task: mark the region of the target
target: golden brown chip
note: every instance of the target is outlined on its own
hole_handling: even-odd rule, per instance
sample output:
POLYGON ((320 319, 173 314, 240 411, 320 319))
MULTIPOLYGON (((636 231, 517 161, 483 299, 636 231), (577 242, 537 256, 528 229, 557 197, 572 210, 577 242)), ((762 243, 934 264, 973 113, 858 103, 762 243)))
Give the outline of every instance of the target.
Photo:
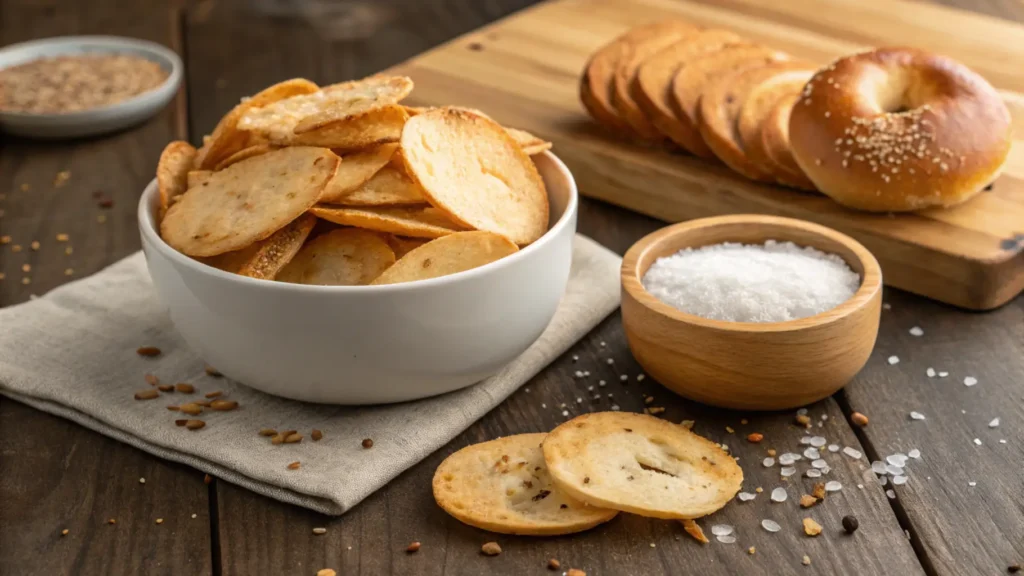
POLYGON ((261 243, 257 242, 244 248, 210 257, 196 257, 196 260, 208 265, 224 271, 237 274, 241 268, 251 261, 253 257, 259 249, 261 243))
POLYGON ((182 141, 173 141, 166 146, 160 156, 157 169, 157 182, 159 191, 161 212, 165 212, 170 206, 173 198, 185 193, 188 188, 188 174, 197 152, 189 143, 182 141))
POLYGON ((542 236, 547 229, 549 214, 548 198, 544 184, 534 164, 500 125, 481 116, 454 109, 440 109, 419 115, 409 120, 402 133, 400 147, 407 174, 420 185, 431 204, 447 213, 455 222, 469 228, 497 233, 521 245, 529 244, 542 236))
POLYGON ((204 182, 208 180, 213 171, 207 170, 190 170, 187 175, 187 188, 190 189, 199 186, 204 182))
POLYGON ((552 148, 552 143, 544 140, 524 130, 513 128, 505 128, 506 131, 516 144, 528 155, 536 155, 552 148))
POLYGON ((239 121, 249 109, 267 106, 277 101, 303 94, 316 93, 320 88, 314 83, 301 78, 295 78, 278 83, 265 89, 237 105, 221 119, 208 141, 204 140, 204 144, 195 158, 194 168, 211 169, 228 156, 250 145, 253 135, 238 127, 239 121))
POLYGON ((273 151, 258 157, 242 161, 214 174, 201 186, 188 191, 168 211, 160 227, 162 237, 172 247, 189 256, 212 256, 241 249, 267 237, 297 218, 317 201, 328 180, 333 176, 340 159, 327 148, 292 147, 273 151))
POLYGON ((309 210, 315 215, 325 220, 339 224, 405 236, 421 238, 436 238, 464 230, 438 209, 431 207, 375 207, 353 208, 318 205, 309 210))
POLYGON ((398 147, 396 143, 382 145, 362 152, 344 155, 336 173, 325 189, 320 201, 327 203, 335 203, 364 184, 389 163, 398 147))
POLYGON ((454 233, 429 242, 409 252, 371 283, 377 285, 403 283, 449 275, 479 267, 502 258, 518 251, 518 247, 505 237, 489 232, 474 231, 454 233))
POLYGON ((244 276, 255 278, 272 280, 296 255, 309 235, 317 221, 316 217, 309 213, 305 213, 292 222, 257 244, 258 248, 251 256, 239 269, 237 273, 244 276))
POLYGON ((217 164, 213 171, 219 171, 231 165, 243 160, 261 155, 277 148, 266 143, 259 143, 247 147, 232 154, 217 164))
POLYGON ((318 285, 336 285, 347 286, 368 284, 395 262, 394 253, 380 235, 369 231, 349 228, 335 230, 321 235, 308 242, 278 275, 277 279, 285 282, 318 285))
POLYGON ((386 166, 379 171, 368 181, 355 190, 336 201, 337 204, 349 206, 377 206, 426 204, 426 201, 418 185, 398 169, 391 166, 386 166))
POLYGON ((285 145, 308 145, 332 148, 342 152, 357 151, 392 142, 397 142, 401 136, 404 124, 409 117, 403 106, 392 105, 375 109, 311 131, 287 136, 276 142, 285 145))
POLYGON ((386 241, 395 253, 396 259, 400 259, 406 254, 412 250, 421 246, 430 241, 429 239, 417 238, 409 238, 393 235, 388 235, 386 241))

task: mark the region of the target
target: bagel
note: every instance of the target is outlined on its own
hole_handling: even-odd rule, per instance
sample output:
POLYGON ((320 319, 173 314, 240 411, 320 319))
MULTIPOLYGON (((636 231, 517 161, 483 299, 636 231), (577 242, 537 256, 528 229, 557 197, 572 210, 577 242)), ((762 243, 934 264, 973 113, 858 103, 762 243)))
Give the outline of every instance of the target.
POLYGON ((683 148, 700 157, 712 158, 713 154, 706 146, 698 133, 679 121, 671 96, 672 80, 679 70, 692 61, 717 51, 730 44, 740 42, 740 37, 732 32, 721 30, 704 30, 688 36, 647 59, 638 70, 632 88, 633 98, 654 127, 662 134, 683 148))
POLYGON ((844 206, 870 211, 912 211, 934 206, 952 206, 968 200, 996 178, 1011 146, 1011 117, 993 86, 965 66, 951 59, 911 48, 886 48, 842 58, 813 76, 791 114, 789 125, 790 142, 795 159, 817 188, 844 206))
POLYGON ((787 58, 784 54, 766 47, 747 43, 731 45, 692 62, 680 69, 673 79, 671 93, 678 121, 686 129, 699 134, 698 124, 699 102, 706 86, 714 79, 742 69, 766 65, 787 58))
POLYGON ((781 101, 788 97, 795 98, 801 91, 807 80, 813 75, 812 71, 797 69, 790 72, 777 74, 759 84, 751 90, 741 108, 737 122, 737 129, 748 160, 773 177, 778 183, 797 188, 813 190, 814 186, 793 161, 792 168, 785 166, 774 160, 775 155, 785 153, 792 159, 788 146, 788 111, 786 116, 785 137, 782 141, 773 133, 769 142, 774 147, 780 145, 786 146, 785 150, 767 149, 763 133, 767 130, 777 130, 778 126, 772 123, 775 111, 781 101))
POLYGON ((816 187, 799 166, 794 157, 790 141, 789 130, 790 113, 800 96, 799 92, 785 97, 778 102, 767 119, 762 125, 760 136, 761 140, 759 149, 763 151, 768 162, 776 172, 778 180, 783 184, 802 189, 816 191, 816 187))
POLYGON ((707 84, 701 96, 698 128, 704 141, 720 160, 735 171, 751 180, 775 183, 774 176, 749 159, 739 131, 739 119, 740 113, 750 94, 760 85, 780 76, 788 76, 808 80, 814 71, 801 64, 789 62, 783 62, 745 69, 718 77, 707 84))
POLYGON ((612 103, 616 110, 642 139, 654 141, 664 139, 663 135, 655 128, 644 114, 633 98, 631 89, 640 66, 650 57, 685 37, 698 31, 697 27, 678 21, 667 21, 647 35, 633 38, 627 45, 624 55, 616 69, 613 82, 612 103))
POLYGON ((579 89, 581 101, 588 112, 597 122, 615 134, 633 137, 638 136, 626 121, 619 114, 613 104, 612 97, 615 73, 620 63, 632 54, 632 46, 646 38, 658 36, 667 26, 671 27, 673 23, 654 23, 631 29, 608 43, 595 52, 588 61, 581 76, 579 89))

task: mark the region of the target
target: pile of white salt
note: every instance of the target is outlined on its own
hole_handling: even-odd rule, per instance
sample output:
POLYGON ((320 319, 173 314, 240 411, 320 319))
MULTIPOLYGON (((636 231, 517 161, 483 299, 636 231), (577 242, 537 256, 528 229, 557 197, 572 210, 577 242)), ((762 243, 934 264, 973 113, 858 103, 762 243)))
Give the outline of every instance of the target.
POLYGON ((657 259, 643 276, 642 283, 645 289, 660 300, 684 312, 710 319, 738 322, 779 322, 812 316, 835 307, 852 297, 859 287, 861 279, 839 256, 789 242, 768 241, 763 245, 747 245, 736 243, 725 243, 694 249, 687 248, 670 256, 657 259))

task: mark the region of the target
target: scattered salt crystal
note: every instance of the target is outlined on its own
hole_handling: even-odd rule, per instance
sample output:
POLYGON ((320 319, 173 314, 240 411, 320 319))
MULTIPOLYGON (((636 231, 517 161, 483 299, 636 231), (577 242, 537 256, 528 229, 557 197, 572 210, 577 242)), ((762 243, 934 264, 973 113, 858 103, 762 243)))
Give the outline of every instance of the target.
POLYGON ((927 418, 922 413, 914 411, 911 411, 910 414, 911 419, 916 420, 924 420, 927 418))
POLYGON ((995 418, 989 422, 988 426, 991 428, 995 428, 999 426, 1000 424, 1000 419, 997 417, 995 418))
POLYGON ((830 481, 825 484, 825 490, 828 492, 833 492, 838 491, 842 489, 842 484, 837 481, 830 481))
POLYGON ((923 329, 917 326, 913 326, 915 327, 910 328, 909 332, 912 336, 919 337, 923 335, 924 334, 923 329))
POLYGON ((861 452, 851 447, 848 446, 843 448, 843 453, 850 457, 854 459, 859 459, 863 456, 861 452))
POLYGON ((598 383, 599 386, 602 387, 606 386, 606 384, 607 384, 605 380, 600 380, 598 383))
POLYGON ((567 410, 563 410, 562 413, 563 416, 566 417, 570 414, 569 413, 567 410))
POLYGON ((970 376, 966 377, 965 377, 963 382, 965 386, 966 386, 970 387, 975 385, 979 382, 978 381, 975 377, 970 376))
POLYGON ((572 357, 572 361, 575 362, 579 360, 579 356, 577 355, 573 355, 572 357))
POLYGON ((926 374, 928 378, 934 378, 936 375, 936 371, 932 368, 930 367, 926 369, 926 374))
POLYGON ((905 484, 908 480, 907 476, 903 475, 899 475, 893 477, 892 481, 893 485, 899 486, 905 484))
POLYGON ((1007 444, 1007 440, 1003 439, 1000 439, 999 442, 1001 444, 1007 444))
POLYGON ((907 456, 901 453, 896 453, 886 457, 886 461, 890 464, 895 466, 902 467, 906 464, 907 456))
POLYGON ((590 371, 584 371, 583 373, 584 377, 589 377, 590 375, 590 371))
POLYGON ((762 245, 744 245, 736 243, 725 243, 694 249, 688 248, 669 256, 657 259, 644 274, 642 282, 646 290, 660 300, 685 312, 712 319, 741 322, 778 322, 811 316, 835 307, 852 297, 861 283, 860 277, 838 256, 788 242, 769 240, 762 245))
POLYGON ((645 377, 645 374, 641 373, 642 374, 638 374, 636 378, 637 382, 641 382, 644 381, 645 377))
POLYGON ((811 446, 818 448, 824 446, 827 442, 826 438, 819 436, 812 437, 810 442, 811 446))
POLYGON ((891 366, 892 365, 898 364, 900 360, 899 360, 898 356, 893 355, 888 358, 888 362, 891 366))
POLYGON ((562 403, 560 406, 560 408, 564 408, 563 409, 567 407, 567 404, 566 403, 562 403))
POLYGON ((576 401, 579 405, 580 404, 583 402, 583 399, 580 397, 577 397, 576 401))
POLYGON ((811 436, 803 436, 798 442, 802 445, 810 445, 811 440, 811 436))
POLYGON ((975 487, 977 484, 977 482, 975 481, 969 481, 968 484, 971 487, 975 487))
POLYGON ((793 475, 797 472, 795 467, 790 466, 788 467, 782 467, 780 470, 780 475, 783 477, 788 477, 793 475))
POLYGON ((949 373, 945 371, 941 371, 937 373, 940 378, 943 378, 947 377, 949 373))
POLYGON ((616 404, 614 404, 609 408, 613 411, 619 411, 620 409, 620 407, 616 404))
POLYGON ((736 542, 736 537, 731 535, 721 535, 715 537, 721 543, 730 544, 736 542))
POLYGON ((915 458, 916 459, 920 458, 921 452, 917 449, 913 449, 908 452, 908 456, 911 458, 915 458))
POLYGON ((781 526, 776 522, 772 520, 768 519, 764 519, 761 523, 763 529, 771 533, 775 533, 781 531, 781 526))
POLYGON ((888 478, 887 476, 879 476, 878 479, 878 483, 883 486, 887 484, 888 478))
POLYGON ((775 459, 770 457, 766 457, 763 461, 763 466, 766 467, 770 467, 774 465, 775 463, 775 459))
POLYGON ((795 412, 799 415, 805 415, 808 413, 808 409, 806 408, 800 408, 795 412))
POLYGON ((619 379, 624 382, 624 381, 628 380, 628 375, 624 374, 623 374, 621 375, 620 375, 619 379))
POLYGON ((889 499, 895 499, 896 495, 894 491, 892 489, 888 489, 885 493, 889 499))
POLYGON ((822 421, 826 421, 829 419, 829 415, 827 414, 822 414, 820 418, 822 421))
POLYGON ((542 402, 541 407, 546 409, 546 405, 547 404, 543 403, 542 402))
POLYGON ((836 444, 830 444, 828 447, 828 451, 834 453, 839 451, 840 450, 840 446, 836 444))
POLYGON ((819 451, 815 448, 811 447, 804 450, 803 455, 806 459, 815 460, 821 458, 819 451))
POLYGON ((738 495, 739 500, 745 502, 750 501, 756 498, 756 494, 747 492, 740 492, 738 495))
POLYGON ((858 489, 864 489, 864 485, 862 484, 857 484, 858 489))
POLYGON ((800 455, 791 453, 785 453, 780 455, 778 460, 780 464, 786 466, 791 465, 802 458, 800 455))
POLYGON ((588 391, 592 391, 594 390, 594 386, 593 385, 589 385, 587 389, 588 391))
POLYGON ((902 475, 904 472, 904 468, 899 466, 892 465, 891 463, 886 466, 886 472, 891 475, 896 476, 902 475))
POLYGON ((786 488, 778 487, 772 490, 771 497, 771 501, 778 503, 784 502, 788 499, 788 495, 785 489, 786 488))
POLYGON ((583 372, 579 370, 576 370, 574 374, 576 378, 582 378, 583 376, 583 372))
POLYGON ((982 445, 982 441, 978 438, 975 438, 973 441, 975 445, 981 446, 982 445))
POLYGON ((805 472, 805 476, 809 478, 820 478, 822 475, 822 471, 817 469, 809 469, 805 472))
POLYGON ((812 467, 821 470, 828 468, 828 465, 826 461, 822 459, 816 459, 811 462, 812 467))
POLYGON ((882 307, 883 307, 884 310, 891 310, 891 304, 887 303, 883 303, 882 307))
POLYGON ((734 527, 730 525, 724 524, 720 524, 712 526, 711 531, 713 535, 720 536, 724 536, 732 534, 734 531, 734 527))
POLYGON ((525 388, 525 392, 528 393, 530 393, 530 388, 526 387, 528 388, 525 388))
POLYGON ((599 344, 600 347, 604 347, 606 346, 606 342, 605 341, 601 341, 599 344))
POLYGON ((609 358, 605 360, 608 365, 613 365, 614 363, 614 359, 612 358, 609 358))
POLYGON ((874 473, 878 475, 882 475, 886 474, 886 463, 879 461, 873 461, 871 464, 871 468, 874 473))

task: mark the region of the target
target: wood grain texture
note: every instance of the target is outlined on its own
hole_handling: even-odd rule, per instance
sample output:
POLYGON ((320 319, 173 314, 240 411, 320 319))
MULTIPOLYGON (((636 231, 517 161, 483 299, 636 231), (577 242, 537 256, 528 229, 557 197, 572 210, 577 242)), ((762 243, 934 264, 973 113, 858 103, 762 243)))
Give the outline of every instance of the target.
MULTIPOLYGON (((66 421, 36 411, 5 398, 0 400, 0 574, 134 575, 139 574, 211 574, 212 566, 208 489, 196 471, 171 464, 66 421)), ((105 137, 67 142, 35 142, 4 137, 0 143, 0 236, 11 236, 10 244, 0 245, 0 306, 17 304, 66 282, 93 273, 140 248, 135 215, 138 196, 153 176, 160 150, 167 141, 177 136, 178 107, 173 105, 152 120, 139 127, 105 137), (68 180, 58 186, 54 183, 60 171, 68 171, 68 180), (68 241, 57 240, 57 234, 68 234, 68 241)), ((174 47, 180 38, 173 34, 177 14, 169 3, 114 0, 92 3, 0 0, 0 45, 62 34, 121 34, 156 41, 174 47)))
POLYGON ((1014 62, 1024 61, 1024 27, 984 16, 918 3, 883 0, 821 3, 811 0, 764 3, 756 0, 710 0, 706 2, 673 2, 669 0, 561 0, 537 6, 415 58, 393 70, 412 76, 417 84, 415 103, 428 104, 453 101, 487 109, 502 124, 522 127, 554 142, 559 154, 577 176, 581 193, 670 221, 741 212, 761 213, 806 219, 841 230, 864 243, 880 260, 887 284, 971 309, 989 309, 1006 302, 1024 289, 1024 156, 1021 138, 1024 115, 1024 83, 1014 62), (724 167, 692 157, 634 145, 605 134, 584 112, 577 95, 578 76, 589 54, 631 26, 677 16, 705 26, 720 27, 818 64, 868 47, 887 44, 907 44, 951 55, 978 71, 1001 90, 1017 125, 1017 144, 993 189, 959 208, 890 216, 855 212, 842 208, 825 197, 749 182, 724 167))
POLYGON ((851 381, 864 366, 874 346, 878 329, 882 293, 881 272, 875 257, 850 237, 808 222, 760 215, 738 215, 704 219, 668 226, 638 241, 625 255, 622 266, 622 307, 623 326, 629 346, 638 363, 660 382, 684 397, 720 407, 750 410, 794 409, 828 397, 851 381), (842 304, 813 316, 784 322, 738 323, 704 318, 685 313, 658 299, 643 287, 643 277, 656 260, 683 251, 728 242, 759 244, 771 239, 807 246, 841 257, 862 279, 858 290, 842 304))

